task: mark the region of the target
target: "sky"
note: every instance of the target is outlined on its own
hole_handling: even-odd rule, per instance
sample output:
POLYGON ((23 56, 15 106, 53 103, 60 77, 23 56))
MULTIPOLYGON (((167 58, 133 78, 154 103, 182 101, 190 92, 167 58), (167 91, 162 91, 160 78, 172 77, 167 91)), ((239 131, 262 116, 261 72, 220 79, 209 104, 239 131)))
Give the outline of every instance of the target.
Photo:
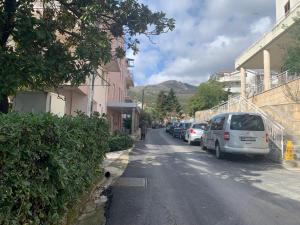
POLYGON ((152 10, 166 12, 168 17, 173 17, 176 21, 176 27, 174 31, 155 37, 150 41, 145 37, 140 37, 140 52, 135 56, 129 51, 126 56, 135 60, 133 70, 134 80, 136 85, 144 85, 155 84, 170 80, 175 80, 196 85, 206 81, 211 73, 223 71, 233 71, 235 59, 253 43, 273 26, 275 19, 275 0, 139 0, 139 2, 146 4, 152 10))

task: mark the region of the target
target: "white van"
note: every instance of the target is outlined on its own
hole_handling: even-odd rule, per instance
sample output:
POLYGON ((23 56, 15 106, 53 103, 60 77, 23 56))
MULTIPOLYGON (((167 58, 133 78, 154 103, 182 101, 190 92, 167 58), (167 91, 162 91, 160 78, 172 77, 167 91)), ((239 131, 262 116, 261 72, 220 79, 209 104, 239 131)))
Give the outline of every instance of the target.
POLYGON ((226 113, 215 116, 210 120, 207 128, 204 135, 202 143, 202 149, 211 149, 216 151, 216 157, 219 159, 223 158, 225 153, 249 154, 264 155, 268 154, 270 150, 269 148, 268 137, 262 117, 258 114, 252 113, 226 113))

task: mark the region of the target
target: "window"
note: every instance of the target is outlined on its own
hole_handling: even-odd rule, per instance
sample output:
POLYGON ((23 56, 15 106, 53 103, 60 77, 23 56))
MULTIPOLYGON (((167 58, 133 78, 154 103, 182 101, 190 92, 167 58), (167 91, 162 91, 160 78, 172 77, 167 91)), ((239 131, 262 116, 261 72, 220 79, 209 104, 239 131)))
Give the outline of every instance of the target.
POLYGON ((191 123, 185 123, 184 125, 184 129, 189 129, 191 125, 191 123))
POLYGON ((230 128, 231 130, 235 130, 254 131, 264 131, 264 125, 263 121, 261 117, 257 115, 253 115, 245 114, 243 115, 232 115, 231 119, 230 128))
POLYGON ((193 128, 198 129, 205 130, 207 125, 205 124, 195 124, 194 123, 193 128))
POLYGON ((222 130, 223 128, 224 123, 225 121, 225 117, 219 117, 215 118, 212 120, 211 129, 212 130, 222 130))
POLYGON ((288 14, 290 11, 290 1, 288 1, 285 5, 284 7, 285 13, 286 14, 288 14))

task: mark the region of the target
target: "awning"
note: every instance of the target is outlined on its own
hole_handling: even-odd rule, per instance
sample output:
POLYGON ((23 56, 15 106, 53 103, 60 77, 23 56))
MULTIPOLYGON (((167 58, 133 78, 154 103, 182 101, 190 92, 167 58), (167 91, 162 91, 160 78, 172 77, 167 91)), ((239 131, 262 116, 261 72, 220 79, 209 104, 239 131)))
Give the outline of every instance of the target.
POLYGON ((137 104, 135 103, 119 102, 108 102, 107 107, 110 110, 118 111, 124 113, 131 113, 133 109, 136 109, 137 112, 139 112, 139 108, 137 104))

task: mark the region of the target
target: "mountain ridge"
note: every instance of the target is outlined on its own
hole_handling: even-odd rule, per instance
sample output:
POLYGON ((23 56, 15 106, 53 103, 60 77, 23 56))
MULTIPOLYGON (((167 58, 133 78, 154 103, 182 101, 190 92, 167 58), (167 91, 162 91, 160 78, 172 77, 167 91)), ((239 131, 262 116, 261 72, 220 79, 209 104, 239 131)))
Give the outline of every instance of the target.
POLYGON ((173 89, 177 97, 180 104, 182 105, 183 109, 186 109, 189 99, 196 93, 198 88, 196 86, 178 81, 174 80, 170 80, 157 84, 141 86, 137 86, 130 89, 129 88, 128 94, 131 98, 137 101, 141 102, 142 100, 142 93, 144 89, 145 94, 144 101, 146 106, 150 107, 154 107, 155 105, 156 99, 160 91, 164 91, 167 94, 171 88, 173 89))

